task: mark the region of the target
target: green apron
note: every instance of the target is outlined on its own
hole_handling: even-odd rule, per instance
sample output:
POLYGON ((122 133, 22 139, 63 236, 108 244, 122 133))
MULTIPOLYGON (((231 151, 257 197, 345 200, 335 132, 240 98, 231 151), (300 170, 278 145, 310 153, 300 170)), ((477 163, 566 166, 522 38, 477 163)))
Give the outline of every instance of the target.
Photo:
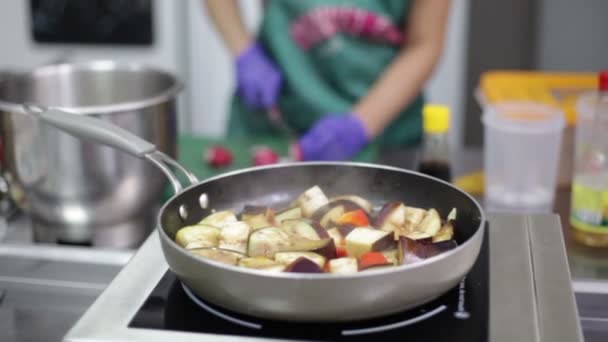
MULTIPOLYGON (((352 0, 348 1, 328 0, 271 0, 266 7, 259 35, 259 41, 267 53, 277 64, 283 73, 284 81, 279 98, 278 106, 286 124, 299 135, 303 134, 320 118, 329 113, 346 113, 363 97, 403 46, 404 28, 410 1, 404 0, 352 0)), ((415 144, 419 142, 422 134, 422 113, 423 99, 421 94, 397 117, 374 142, 381 147, 415 144)), ((269 121, 266 111, 249 108, 238 96, 233 96, 228 131, 228 137, 243 137, 265 135, 277 135, 282 133, 269 121)))

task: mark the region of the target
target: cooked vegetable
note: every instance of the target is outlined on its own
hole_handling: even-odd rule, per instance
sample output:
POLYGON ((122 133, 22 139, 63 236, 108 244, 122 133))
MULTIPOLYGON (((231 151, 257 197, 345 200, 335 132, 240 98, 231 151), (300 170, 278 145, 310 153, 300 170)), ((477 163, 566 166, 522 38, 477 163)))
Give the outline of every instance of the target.
POLYGON ((245 206, 241 215, 241 219, 245 222, 250 226, 252 230, 273 226, 274 220, 274 211, 270 208, 266 207, 254 206, 245 206))
POLYGON ((345 195, 341 196, 332 197, 329 202, 341 201, 343 200, 352 202, 358 206, 362 209, 368 214, 371 213, 373 207, 371 203, 365 199, 359 196, 353 195, 345 195))
POLYGON ((289 272, 350 274, 367 270, 416 263, 454 248, 458 245, 454 239, 454 223, 456 219, 456 208, 452 209, 444 222, 435 209, 425 209, 408 206, 398 201, 375 205, 360 196, 352 195, 336 196, 329 199, 318 186, 314 186, 303 193, 286 208, 277 211, 270 207, 245 205, 238 218, 231 209, 215 212, 202 219, 198 224, 184 227, 177 231, 174 241, 196 255, 226 264, 268 272, 289 272))
POLYGON ((357 227, 366 227, 370 225, 369 219, 367 215, 363 209, 356 209, 358 210, 349 211, 341 215, 337 223, 341 225, 351 225, 357 227))
POLYGON ((379 251, 390 247, 394 244, 392 236, 389 232, 368 228, 359 227, 354 229, 353 231, 346 236, 345 242, 346 242, 345 246, 349 256, 357 258, 368 252, 375 251, 379 251))
POLYGON ((400 235, 416 240, 431 238, 441 229, 441 220, 438 213, 435 209, 431 209, 426 212, 424 217, 420 223, 416 225, 410 225, 399 231, 400 235))
POLYGON ((285 265, 277 262, 271 259, 264 257, 247 257, 239 260, 238 266, 265 271, 272 272, 281 272, 285 270, 285 265))
POLYGON ((338 201, 331 202, 316 210, 311 218, 311 219, 320 223, 323 228, 328 228, 339 222, 342 215, 346 212, 362 209, 357 205, 353 202, 345 200, 340 200, 338 201))
POLYGON ((289 208, 279 212, 275 215, 274 219, 277 224, 281 224, 283 221, 288 220, 292 220, 301 219, 302 217, 302 211, 300 207, 297 207, 293 208, 289 208))
POLYGON ((328 259, 336 258, 336 248, 333 239, 329 238, 318 240, 298 239, 292 240, 292 244, 288 248, 289 251, 300 251, 313 252, 318 254, 328 259))
POLYGON ((360 257, 358 261, 359 261, 358 265, 360 270, 366 269, 379 266, 385 266, 392 265, 385 256, 382 252, 367 252, 360 257))
POLYGON ((452 239, 454 234, 453 231, 453 226, 452 221, 447 221, 441 228, 432 238, 432 242, 436 243, 439 242, 450 240, 452 239))
POLYGON ((298 199, 297 202, 302 211, 303 217, 311 217, 316 210, 328 204, 329 200, 323 192, 317 185, 305 191, 303 194, 301 194, 298 199))
POLYGON ((220 233, 220 229, 216 227, 204 225, 194 225, 181 228, 177 231, 175 239, 176 243, 187 249, 206 247, 216 247, 218 244, 220 233))
POLYGON ((204 225, 209 225, 220 228, 230 223, 237 222, 237 218, 233 211, 229 210, 222 211, 216 212, 208 216, 198 223, 204 225))
POLYGON ((425 243, 405 237, 400 237, 399 246, 399 255, 401 259, 401 264, 411 264, 434 256, 440 254, 445 251, 455 248, 457 244, 454 240, 444 241, 436 243, 425 243))
POLYGON ((337 274, 352 274, 358 272, 358 266, 357 259, 349 257, 339 257, 341 258, 334 259, 329 261, 329 272, 337 274))
POLYGON ((233 250, 242 253, 247 253, 247 242, 249 237, 250 231, 250 227, 247 223, 243 222, 235 222, 226 225, 221 230, 219 238, 219 242, 218 247, 224 249, 233 250))
POLYGON ((405 223, 406 213, 406 208, 404 204, 400 202, 391 202, 393 203, 388 203, 383 207, 378 215, 376 222, 376 227, 381 230, 389 232, 394 232, 405 223))
POLYGON ((250 235, 248 241, 248 256, 253 257, 260 256, 264 256, 269 258, 273 258, 275 253, 285 250, 288 250, 292 243, 289 234, 278 228, 274 227, 268 227, 253 231, 250 235))
POLYGON ((237 265, 238 261, 246 255, 233 251, 227 250, 211 247, 213 248, 200 248, 188 250, 193 254, 197 256, 203 257, 217 262, 229 265, 237 265))
POLYGON ((331 228, 326 231, 329 236, 329 237, 333 239, 336 246, 343 246, 345 242, 344 237, 341 233, 337 227, 332 227, 334 228, 331 228))
POLYGON ((303 273, 324 273, 323 269, 316 263, 307 258, 300 257, 287 266, 285 270, 286 272, 303 273))
POLYGON ((325 257, 322 256, 316 253, 310 252, 280 252, 275 254, 274 259, 277 262, 285 265, 289 265, 294 261, 299 258, 306 258, 314 262, 322 268, 324 267, 326 261, 325 257))
POLYGON ((282 222, 280 228, 286 232, 297 236, 313 240, 318 240, 329 237, 329 236, 326 230, 309 220, 305 219, 290 219, 282 222))

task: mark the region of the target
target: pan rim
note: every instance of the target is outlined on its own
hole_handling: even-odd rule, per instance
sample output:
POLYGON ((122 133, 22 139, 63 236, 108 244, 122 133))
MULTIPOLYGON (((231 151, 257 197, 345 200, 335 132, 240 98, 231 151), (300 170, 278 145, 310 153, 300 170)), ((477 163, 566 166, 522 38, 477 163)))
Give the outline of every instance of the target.
POLYGON ((358 162, 314 161, 312 162, 294 162, 245 168, 228 172, 205 179, 197 183, 192 184, 173 196, 163 204, 157 218, 157 227, 160 237, 173 248, 178 250, 182 256, 210 266, 217 267, 226 271, 233 271, 253 276, 289 280, 313 280, 354 279, 399 272, 421 268, 445 259, 464 250, 476 240, 483 237, 486 221, 485 213, 479 202, 470 195, 448 182, 414 171, 386 165, 358 162), (291 273, 287 272, 267 273, 232 265, 228 265, 198 257, 190 253, 171 239, 162 227, 161 217, 168 205, 181 195, 199 186, 221 179, 248 172, 278 168, 300 167, 303 166, 352 166, 400 172, 422 177, 448 186, 466 196, 477 208, 480 214, 480 223, 472 236, 454 249, 409 265, 399 265, 394 267, 369 270, 352 274, 302 273, 291 273))

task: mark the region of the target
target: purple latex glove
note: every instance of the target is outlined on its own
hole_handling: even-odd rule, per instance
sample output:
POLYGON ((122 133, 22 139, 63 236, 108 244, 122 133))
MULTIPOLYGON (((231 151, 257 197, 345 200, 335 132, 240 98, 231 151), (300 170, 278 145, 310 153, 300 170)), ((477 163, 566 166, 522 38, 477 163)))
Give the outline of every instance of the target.
POLYGON ((261 46, 257 43, 253 43, 243 52, 238 57, 236 61, 237 87, 237 91, 245 102, 248 105, 255 108, 268 109, 276 104, 283 78, 280 70, 270 58, 266 55, 261 46))
POLYGON ((369 141, 368 137, 362 122, 358 118, 351 114, 345 115, 330 115, 318 121, 299 141, 298 147, 301 160, 347 160, 353 158, 369 141))

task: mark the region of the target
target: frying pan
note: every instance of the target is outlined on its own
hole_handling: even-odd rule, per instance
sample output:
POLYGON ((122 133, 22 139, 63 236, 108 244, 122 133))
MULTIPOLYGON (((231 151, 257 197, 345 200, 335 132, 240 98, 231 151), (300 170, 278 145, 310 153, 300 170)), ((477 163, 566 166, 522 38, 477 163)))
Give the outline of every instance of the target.
POLYGON ((34 112, 41 120, 76 136, 112 146, 155 163, 169 177, 176 193, 162 208, 158 218, 158 230, 163 253, 170 268, 180 280, 200 297, 214 304, 238 312, 258 317, 294 321, 346 321, 376 317, 404 310, 434 299, 453 287, 467 274, 478 256, 483 237, 485 220, 482 209, 473 198, 448 183, 414 172, 386 166, 347 162, 298 163, 252 168, 226 173, 200 182, 190 173, 156 149, 154 145, 117 127, 90 117, 50 109, 34 112), (375 203, 398 200, 412 206, 437 209, 444 218, 454 206, 458 212, 455 224, 457 248, 415 264, 367 271, 350 275, 286 273, 268 274, 253 270, 221 264, 194 256, 173 241, 176 231, 186 225, 194 224, 213 210, 234 209, 237 213, 246 204, 280 207, 284 206, 305 190, 318 184, 328 196, 343 194, 358 194, 375 203), (184 189, 170 168, 176 168, 185 174, 190 185, 184 189))

